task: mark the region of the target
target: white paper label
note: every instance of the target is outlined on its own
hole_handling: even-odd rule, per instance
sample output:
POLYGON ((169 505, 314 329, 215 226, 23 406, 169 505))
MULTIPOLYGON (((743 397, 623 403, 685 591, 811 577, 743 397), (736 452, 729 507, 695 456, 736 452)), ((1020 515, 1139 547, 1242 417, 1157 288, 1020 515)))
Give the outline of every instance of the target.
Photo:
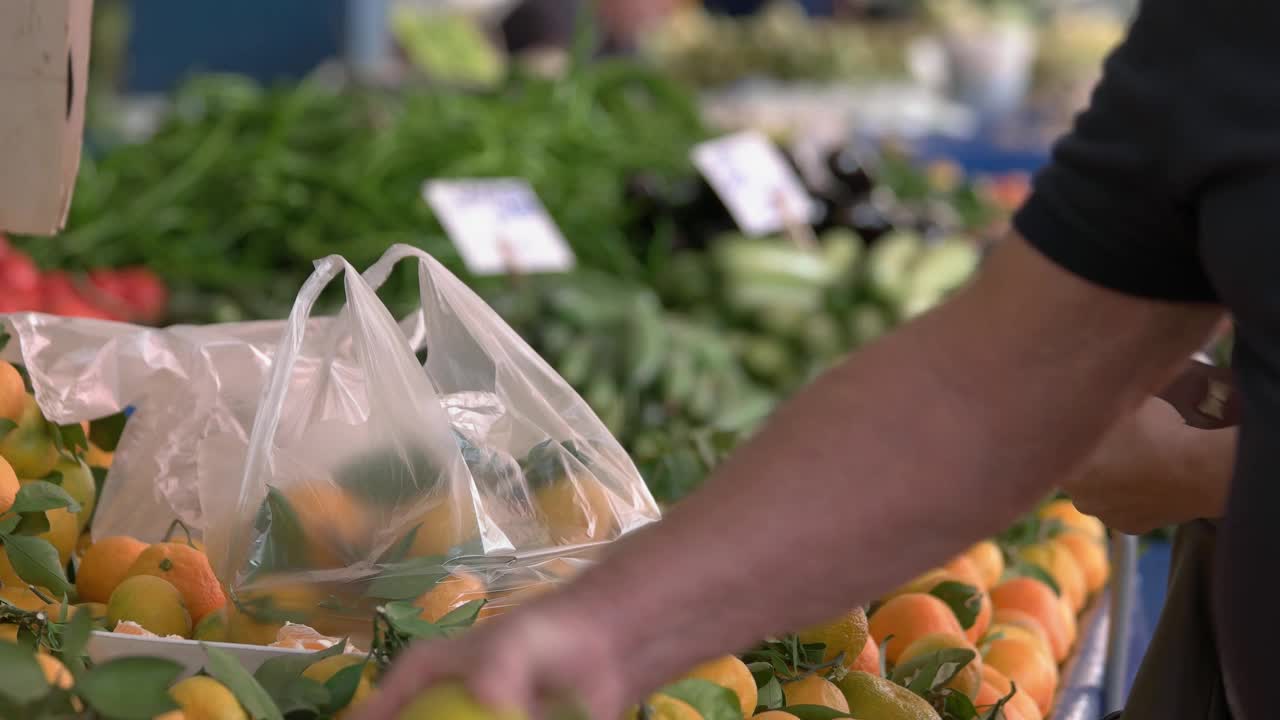
POLYGON ((522 274, 569 271, 575 265, 575 258, 566 240, 528 183, 517 179, 486 179, 461 181, 428 181, 423 188, 424 196, 460 253, 468 269, 477 275, 522 274))
POLYGON ((741 230, 748 235, 757 236, 779 232, 790 225, 811 223, 815 205, 802 183, 776 146, 759 132, 745 131, 695 146, 692 154, 693 162, 725 204, 741 230))

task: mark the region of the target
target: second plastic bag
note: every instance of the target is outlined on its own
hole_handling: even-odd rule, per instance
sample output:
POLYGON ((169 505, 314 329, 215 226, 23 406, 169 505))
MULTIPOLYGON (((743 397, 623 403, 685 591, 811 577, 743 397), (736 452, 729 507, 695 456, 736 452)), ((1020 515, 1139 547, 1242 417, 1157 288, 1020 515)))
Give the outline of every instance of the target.
POLYGON ((300 292, 277 351, 247 445, 241 434, 211 437, 202 444, 198 482, 210 560, 229 591, 231 640, 266 643, 283 622, 302 623, 336 636, 366 637, 374 605, 387 600, 419 600, 426 608, 442 584, 465 583, 471 596, 498 601, 570 574, 584 551, 659 518, 657 506, 629 458, 584 401, 475 294, 426 253, 408 246, 395 246, 363 276, 339 256, 325 258, 300 292), (404 258, 417 262, 425 332, 425 365, 419 364, 409 340, 374 291, 404 258), (342 275, 348 302, 336 320, 321 331, 308 332, 310 313, 323 288, 342 275), (298 357, 343 358, 342 363, 299 364, 298 357))

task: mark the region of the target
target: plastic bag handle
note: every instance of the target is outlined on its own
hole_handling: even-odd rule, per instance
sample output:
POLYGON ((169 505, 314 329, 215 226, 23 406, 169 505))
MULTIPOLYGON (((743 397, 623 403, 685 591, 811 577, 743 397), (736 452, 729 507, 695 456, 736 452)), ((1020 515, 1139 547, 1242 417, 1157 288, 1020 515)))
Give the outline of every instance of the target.
POLYGON ((316 303, 324 289, 343 271, 354 272, 354 268, 340 255, 330 255, 315 263, 316 269, 300 289, 288 319, 285 330, 273 359, 271 373, 256 411, 250 436, 245 467, 245 478, 258 478, 266 461, 264 450, 269 447, 279 427, 284 398, 289 388, 288 380, 294 369, 300 353, 309 319, 316 303))

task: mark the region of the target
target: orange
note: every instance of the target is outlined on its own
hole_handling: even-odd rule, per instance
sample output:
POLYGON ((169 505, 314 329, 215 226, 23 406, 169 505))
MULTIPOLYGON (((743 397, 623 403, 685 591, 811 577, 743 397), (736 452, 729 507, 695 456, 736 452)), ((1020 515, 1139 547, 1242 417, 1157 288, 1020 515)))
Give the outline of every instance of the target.
POLYGON ((478 519, 469 501, 456 502, 446 497, 433 505, 418 518, 418 522, 410 552, 410 557, 421 557, 448 556, 459 546, 477 537, 479 533, 478 519))
MULTIPOLYGON (((37 653, 35 657, 49 685, 64 690, 70 690, 74 684, 74 679, 69 669, 57 659, 45 653, 37 653)), ((79 708, 79 701, 73 701, 79 708)))
POLYGON ((1048 638, 1055 662, 1063 662, 1069 653, 1072 640, 1071 631, 1062 615, 1062 605, 1058 597, 1049 586, 1033 578, 1022 577, 1009 580, 996 586, 991 593, 995 610, 1009 609, 1020 610, 1036 619, 1041 625, 1048 638))
POLYGON ((964 554, 976 566, 983 578, 985 586, 988 590, 998 583, 1005 569, 1004 556, 999 546, 993 540, 986 540, 978 543, 969 548, 964 554))
POLYGON ((881 675, 880 658, 880 653, 878 645, 872 637, 868 635, 863 649, 853 662, 848 668, 852 671, 862 671, 874 675, 881 675))
POLYGON ((880 599, 884 602, 898 596, 911 593, 927 593, 942 582, 950 580, 962 582, 960 578, 944 568, 935 568, 925 572, 900 586, 880 599))
POLYGON ((973 586, 980 590, 987 591, 991 586, 986 580, 983 573, 973 561, 965 555, 961 555, 954 558, 942 568, 949 572, 954 578, 965 584, 973 586))
POLYGON ((1053 657, 1053 647, 1043 625, 1032 616, 1025 612, 1007 608, 994 611, 992 624, 984 637, 994 636, 998 633, 1015 634, 1028 637, 1038 644, 1047 656, 1053 657))
POLYGON ((915 641, 904 650, 901 659, 902 663, 947 649, 961 649, 973 651, 974 657, 968 664, 961 668, 947 686, 960 692, 971 698, 976 695, 982 683, 982 660, 973 644, 963 635, 935 633, 923 637, 915 641))
POLYGON ((84 457, 85 462, 92 468, 110 469, 113 462, 114 453, 103 450, 93 443, 90 443, 84 457))
POLYGON ((810 705, 815 705, 834 709, 845 713, 849 712, 848 702, 839 688, 825 678, 815 675, 811 675, 801 679, 786 683, 782 687, 787 706, 810 705))
POLYGON ((980 599, 979 611, 972 626, 965 630, 965 635, 971 642, 976 644, 986 633, 990 625, 993 614, 993 607, 989 592, 982 592, 980 599))
POLYGON ((887 637, 893 636, 885 647, 885 656, 889 663, 896 664, 907 647, 918 639, 933 633, 949 633, 963 636, 964 632, 955 616, 947 604, 934 596, 920 593, 908 593, 891 599, 882 605, 870 618, 869 625, 871 635, 878 644, 884 644, 887 637))
POLYGON ((1074 558, 1082 571, 1086 592, 1091 595, 1100 591, 1107 583, 1110 573, 1110 563, 1106 543, 1078 530, 1068 530, 1056 536, 1051 542, 1065 548, 1074 558))
POLYGON ((616 529, 616 516, 610 500, 610 492, 593 476, 587 472, 571 478, 565 477, 535 491, 535 501, 554 543, 562 545, 585 544, 610 539, 616 529))
POLYGON ((1072 553, 1066 548, 1051 542, 1044 542, 1027 546, 1019 550, 1019 556, 1025 561, 1041 568, 1057 583, 1062 595, 1076 612, 1083 609, 1087 595, 1086 585, 1084 576, 1072 553))
POLYGON ((758 690, 751 672, 742 661, 732 655, 728 655, 700 665, 684 676, 687 679, 693 678, 705 680, 729 689, 737 695, 744 716, 748 716, 755 711, 758 690))
POLYGON ((821 643, 826 646, 823 660, 826 664, 833 662, 843 654, 842 664, 847 668, 854 662, 863 649, 869 634, 867 618, 864 609, 858 607, 826 623, 797 633, 801 643, 821 643))
POLYGON ((795 716, 784 711, 772 710, 751 716, 751 720, 799 720, 795 716))
POLYGON ((51 472, 58 459, 58 455, 49 426, 33 396, 24 393, 22 400, 22 411, 16 421, 18 425, 0 437, 0 457, 6 459, 19 479, 37 479, 45 477, 51 472))
POLYGON ((971 698, 975 707, 981 711, 999 701, 1003 697, 985 678, 977 694, 971 698))
POLYGON ((107 626, 113 630, 122 620, 136 623, 149 632, 162 636, 175 635, 188 638, 192 630, 191 617, 178 590, 170 583, 161 578, 148 575, 139 575, 127 578, 112 593, 108 606, 107 626))
POLYGON ((82 558, 76 578, 76 585, 81 601, 101 603, 107 602, 115 589, 128 575, 135 561, 148 548, 147 544, 128 536, 116 536, 103 539, 91 545, 82 558))
POLYGON ((79 460, 60 457, 52 470, 61 474, 59 483, 63 490, 79 504, 80 508, 77 514, 78 527, 82 532, 87 526, 96 504, 96 485, 91 471, 88 465, 79 460))
POLYGON ((146 575, 164 579, 178 589, 193 620, 196 624, 209 613, 225 605, 225 596, 205 554, 183 543, 161 542, 150 546, 141 553, 127 572, 126 577, 146 575))
POLYGON ((299 482, 285 491, 285 496, 295 515, 307 543, 308 556, 314 567, 322 569, 342 568, 356 561, 368 560, 370 542, 374 531, 373 520, 365 506, 354 496, 341 487, 325 481, 299 482))
POLYGON ((1020 691, 1025 691, 1043 715, 1050 710, 1059 679, 1057 666, 1033 643, 1020 638, 1005 637, 991 642, 984 656, 984 663, 996 669, 1016 684, 1020 691))
POLYGON ((222 720, 248 720, 248 716, 233 693, 218 681, 206 676, 194 676, 175 684, 169 691, 170 695, 187 717, 195 719, 222 720))
POLYGON ((1069 648, 1074 646, 1077 638, 1078 628, 1078 623, 1076 615, 1064 598, 1059 598, 1059 613, 1066 632, 1067 643, 1069 648))
POLYGON ((234 602, 226 603, 228 641, 242 644, 269 645, 276 642, 280 631, 287 623, 308 624, 324 596, 317 587, 301 583, 278 583, 240 592, 234 602))
POLYGON ((485 620, 499 616, 548 593, 555 591, 560 585, 552 581, 539 579, 529 581, 517 588, 489 593, 489 600, 479 613, 478 620, 485 620))
MULTIPOLYGON (((653 720, 702 720, 702 715, 691 706, 684 702, 668 695, 656 694, 646 701, 649 712, 647 717, 653 720)), ((491 713, 487 715, 475 715, 470 717, 498 720, 515 720, 516 716, 505 719, 491 713)), ((421 715, 411 719, 416 720, 420 717, 425 720, 436 717, 445 717, 436 715, 421 715)), ((399 720, 409 720, 408 716, 402 714, 399 720)), ((638 713, 632 717, 639 717, 638 713)))
MULTIPOLYGON (((997 695, 997 700, 1008 696, 1013 687, 1010 679, 1003 673, 989 664, 984 664, 982 672, 985 686, 989 686, 997 695)), ((1018 691, 1010 700, 1006 707, 1014 706, 1025 720, 1042 720, 1042 714, 1038 707, 1025 690, 1020 687, 1018 691)))
MULTIPOLYGON (((44 609, 48 604, 25 585, 7 585, 0 589, 0 599, 25 611, 34 612, 44 609)), ((53 597, 53 594, 43 587, 38 590, 47 597, 53 597)))
POLYGON ((486 588, 484 582, 477 576, 464 570, 455 570, 451 575, 438 581, 433 587, 414 601, 414 605, 422 609, 420 617, 431 622, 436 622, 453 610, 473 600, 486 599, 486 588))
POLYGON ((18 422, 22 415, 26 391, 24 383, 20 374, 13 365, 6 361, 0 360, 0 418, 18 422))
POLYGON ((4 514, 12 507, 21 486, 12 467, 4 458, 0 456, 0 515, 4 514))
POLYGON ((1106 541, 1106 526, 1097 518, 1080 512, 1069 499, 1060 499, 1048 503, 1039 509, 1037 515, 1043 520, 1056 520, 1060 522, 1064 529, 1076 529, 1100 541, 1106 541))

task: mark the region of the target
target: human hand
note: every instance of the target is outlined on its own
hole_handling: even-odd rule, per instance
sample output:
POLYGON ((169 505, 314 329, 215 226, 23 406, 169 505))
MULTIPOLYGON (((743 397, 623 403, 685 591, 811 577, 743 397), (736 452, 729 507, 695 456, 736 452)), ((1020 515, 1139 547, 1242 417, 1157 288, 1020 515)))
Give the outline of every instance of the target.
POLYGON ((358 709, 355 720, 382 720, 393 718, 423 690, 442 681, 462 682, 480 703, 500 711, 523 711, 528 717, 543 720, 557 720, 554 710, 576 702, 588 718, 621 717, 627 698, 619 663, 606 632, 581 613, 575 613, 569 603, 550 598, 550 602, 537 602, 477 627, 456 639, 417 643, 398 659, 381 684, 378 693, 358 709))
POLYGON ((1063 487, 1081 511, 1098 517, 1108 526, 1125 533, 1140 534, 1162 527, 1195 519, 1219 517, 1224 511, 1234 457, 1235 430, 1200 430, 1189 427, 1171 405, 1157 398, 1148 398, 1136 412, 1113 428, 1084 466, 1063 487))

